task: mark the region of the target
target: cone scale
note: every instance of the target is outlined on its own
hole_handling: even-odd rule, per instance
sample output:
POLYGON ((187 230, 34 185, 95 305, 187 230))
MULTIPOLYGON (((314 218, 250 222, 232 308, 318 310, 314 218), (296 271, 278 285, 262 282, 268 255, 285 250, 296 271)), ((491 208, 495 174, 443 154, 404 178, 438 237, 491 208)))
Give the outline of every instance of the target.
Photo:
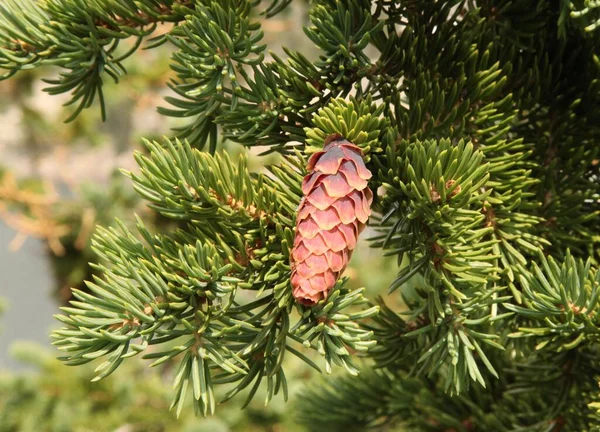
POLYGON ((303 197, 299 205, 296 221, 296 232, 290 258, 291 266, 291 283, 294 296, 298 302, 308 306, 313 306, 327 296, 347 266, 358 239, 371 213, 371 206, 373 195, 367 184, 372 175, 365 165, 361 149, 345 139, 340 135, 336 134, 326 138, 323 150, 312 155, 308 162, 307 169, 308 173, 304 178, 302 186, 303 197))

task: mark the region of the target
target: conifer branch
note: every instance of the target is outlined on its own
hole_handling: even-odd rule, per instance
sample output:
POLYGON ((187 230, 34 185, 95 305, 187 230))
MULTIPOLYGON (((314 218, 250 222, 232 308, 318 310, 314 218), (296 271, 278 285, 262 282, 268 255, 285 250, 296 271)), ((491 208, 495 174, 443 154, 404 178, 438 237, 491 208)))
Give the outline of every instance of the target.
POLYGON ((400 422, 410 430, 587 430, 599 418, 593 404, 598 400, 598 295, 600 164, 600 73, 594 2, 495 2, 463 0, 312 2, 305 34, 318 50, 316 61, 291 49, 267 62, 256 7, 269 16, 283 10, 290 1, 261 2, 244 0, 190 2, 110 1, 49 0, 41 6, 0 6, 0 65, 9 75, 47 63, 68 70, 53 84, 52 93, 71 91, 80 111, 100 95, 103 73, 118 79, 124 72, 118 43, 132 36, 140 44, 162 20, 178 24, 163 39, 175 45, 173 92, 161 114, 190 119, 176 134, 188 140, 145 143, 149 152, 134 155, 141 171, 126 174, 153 210, 180 223, 177 231, 153 234, 139 221, 137 234, 124 228, 100 230, 93 244, 105 264, 95 265, 101 275, 89 283, 89 292, 74 290, 75 299, 59 318, 66 327, 54 333, 56 345, 65 352, 64 362, 75 365, 104 357, 97 371, 99 380, 114 371, 126 358, 140 354, 156 364, 176 363, 174 408, 180 412, 189 389, 197 414, 208 415, 216 409, 215 387, 227 386, 226 400, 248 389, 247 404, 266 381, 267 401, 279 393, 287 394, 284 360, 287 352, 318 369, 303 349, 314 349, 324 356, 326 372, 336 365, 357 376, 357 356, 370 358, 375 369, 357 377, 341 377, 310 390, 300 403, 303 418, 313 429, 363 427, 400 422), (336 272, 327 298, 310 307, 297 305, 292 295, 290 258, 308 156, 320 151, 332 134, 350 142, 364 157, 364 185, 372 192, 371 244, 377 252, 397 257, 397 275, 387 286, 390 297, 370 303, 362 290, 350 290, 336 272), (250 172, 244 155, 237 160, 217 151, 218 135, 247 147, 266 146, 266 152, 281 152, 281 161, 260 173, 250 172), (393 305, 399 293, 407 309, 401 312, 393 305))
POLYGON ((98 97, 103 120, 106 116, 103 92, 103 80, 108 76, 117 83, 126 72, 122 62, 139 48, 144 39, 151 35, 159 22, 178 22, 183 20, 188 1, 165 1, 152 0, 141 5, 134 0, 116 1, 111 0, 79 1, 50 0, 40 4, 27 1, 21 2, 9 1, 0 7, 0 14, 3 18, 0 24, 0 68, 8 70, 1 78, 6 79, 19 71, 45 65, 59 66, 63 71, 57 79, 45 80, 50 86, 45 90, 52 94, 71 92, 71 98, 67 105, 77 105, 67 121, 73 120, 81 110, 90 106, 98 97), (127 38, 135 38, 134 44, 125 52, 116 51, 120 43, 127 38))
POLYGON ((251 388, 248 402, 264 379, 268 384, 268 401, 281 390, 288 397, 282 362, 286 353, 290 352, 313 365, 294 345, 302 342, 308 349, 315 338, 320 353, 325 356, 328 373, 332 362, 356 373, 349 350, 365 351, 374 344, 371 332, 358 329, 355 322, 377 314, 378 307, 363 308, 367 302, 360 291, 348 291, 341 283, 328 300, 311 309, 300 309, 303 318, 292 328, 290 314, 294 303, 289 286, 289 266, 286 262, 291 242, 294 213, 299 198, 298 191, 286 186, 293 178, 297 190, 301 176, 297 167, 305 164, 293 161, 273 169, 271 177, 250 174, 242 157, 235 168, 226 155, 211 155, 192 149, 188 143, 166 141, 164 146, 148 142, 149 157, 137 154, 136 159, 141 169, 140 174, 127 173, 133 180, 136 191, 164 216, 188 222, 188 229, 169 234, 152 234, 138 220, 138 231, 144 243, 122 225, 120 229, 100 230, 93 241, 96 252, 108 264, 96 265, 104 276, 87 283, 90 293, 74 290, 75 300, 57 318, 67 326, 54 332, 55 345, 67 354, 61 359, 70 365, 84 364, 103 356, 107 359, 96 368, 96 381, 108 376, 127 358, 145 352, 144 358, 154 360, 153 367, 176 359, 179 363, 174 382, 175 396, 172 407, 181 412, 188 388, 192 389, 195 411, 202 415, 213 414, 215 407, 214 384, 230 384, 225 401, 247 387, 251 388), (239 295, 243 290, 255 292, 257 299, 249 302, 240 300, 239 295))

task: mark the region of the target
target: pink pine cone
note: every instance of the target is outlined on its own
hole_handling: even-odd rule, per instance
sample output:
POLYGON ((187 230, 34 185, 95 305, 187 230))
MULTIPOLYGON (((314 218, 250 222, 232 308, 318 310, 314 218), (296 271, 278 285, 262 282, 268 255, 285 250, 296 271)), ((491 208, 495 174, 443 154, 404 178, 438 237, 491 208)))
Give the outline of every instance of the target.
POLYGON ((312 306, 327 296, 348 264, 360 233, 363 229, 371 213, 371 206, 373 195, 367 184, 372 175, 365 165, 360 148, 336 134, 330 136, 325 140, 323 150, 312 155, 307 166, 308 173, 302 183, 303 197, 299 205, 296 222, 296 233, 290 259, 292 268, 291 281, 294 297, 302 304, 312 306))

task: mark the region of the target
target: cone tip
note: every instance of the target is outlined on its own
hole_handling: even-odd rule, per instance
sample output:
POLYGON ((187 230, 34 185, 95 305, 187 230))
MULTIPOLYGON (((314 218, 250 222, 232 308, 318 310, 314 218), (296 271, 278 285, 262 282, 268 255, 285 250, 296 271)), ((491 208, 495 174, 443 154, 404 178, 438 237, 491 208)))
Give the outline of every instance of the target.
POLYGON ((335 141, 345 140, 345 139, 342 135, 338 133, 334 133, 326 137, 323 144, 324 148, 328 146, 331 143, 335 141))

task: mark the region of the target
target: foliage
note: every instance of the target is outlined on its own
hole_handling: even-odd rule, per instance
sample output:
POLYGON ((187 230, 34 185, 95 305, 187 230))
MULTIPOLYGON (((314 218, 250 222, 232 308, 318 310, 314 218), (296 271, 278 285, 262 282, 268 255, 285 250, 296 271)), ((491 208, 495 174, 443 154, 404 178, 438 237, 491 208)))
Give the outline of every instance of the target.
POLYGON ((36 369, 9 374, 0 371, 0 432, 50 431, 91 431, 98 432, 119 430, 142 431, 197 432, 209 430, 221 432, 234 431, 257 431, 280 426, 294 431, 293 422, 285 422, 282 407, 272 407, 268 415, 262 411, 260 404, 252 404, 243 415, 238 406, 226 407, 220 419, 196 419, 190 409, 178 419, 174 414, 167 414, 170 396, 170 387, 163 377, 151 372, 137 362, 130 362, 113 376, 99 383, 89 383, 94 374, 93 368, 83 367, 75 369, 67 368, 55 359, 52 353, 33 343, 18 343, 11 348, 11 353, 21 364, 36 369))
POLYGON ((74 290, 75 299, 58 317, 66 326, 52 334, 66 364, 78 365, 102 358, 95 380, 106 377, 138 353, 158 365, 171 361, 178 363, 173 379, 176 395, 171 407, 181 414, 187 392, 192 394, 196 414, 214 413, 220 387, 227 390, 224 400, 247 388, 247 403, 266 381, 266 401, 288 389, 283 359, 293 355, 318 369, 304 350, 315 348, 325 357, 326 370, 337 364, 354 376, 359 368, 353 357, 367 357, 367 371, 357 377, 339 377, 307 392, 301 402, 301 419, 316 430, 399 422, 411 430, 589 430, 598 425, 597 344, 599 189, 598 157, 600 65, 592 2, 572 3, 537 1, 313 1, 305 34, 320 49, 317 60, 287 49, 285 58, 266 56, 258 13, 274 14, 290 2, 211 1, 185 2, 124 1, 118 8, 113 2, 47 1, 31 9, 2 6, 0 65, 9 75, 46 63, 66 69, 50 91, 70 92, 78 112, 102 92, 102 73, 116 78, 123 73, 122 60, 134 53, 158 21, 173 21, 173 27, 145 47, 167 42, 174 45, 171 107, 160 109, 164 115, 187 119, 174 138, 146 143, 147 154, 135 153, 140 172, 127 172, 138 194, 158 213, 178 222, 179 230, 151 232, 139 218, 135 234, 125 226, 98 230, 93 246, 103 261, 87 292, 74 290), (341 133, 361 147, 372 173, 374 248, 397 259, 399 273, 389 286, 390 297, 373 303, 341 280, 329 297, 310 309, 294 303, 290 288, 289 252, 306 159, 329 133, 341 133), (218 149, 218 134, 233 142, 281 154, 281 160, 259 172, 249 171, 244 154, 236 160, 218 149), (130 51, 117 56, 115 47, 128 36, 137 40, 130 51), (391 308, 400 292, 408 310, 391 308))

